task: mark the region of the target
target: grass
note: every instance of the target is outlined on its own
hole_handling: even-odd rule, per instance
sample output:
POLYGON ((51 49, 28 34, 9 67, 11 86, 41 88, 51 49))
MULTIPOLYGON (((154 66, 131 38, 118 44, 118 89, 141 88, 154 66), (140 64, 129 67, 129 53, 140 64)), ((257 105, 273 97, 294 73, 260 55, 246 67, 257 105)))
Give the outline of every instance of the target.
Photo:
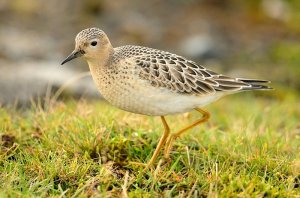
MULTIPOLYGON (((116 197, 157 197, 161 196, 172 197, 218 197, 299 197, 300 193, 300 103, 296 95, 274 98, 246 93, 229 96, 205 108, 212 114, 211 120, 207 123, 192 130, 176 141, 171 154, 172 162, 168 163, 163 160, 158 160, 154 169, 145 171, 143 167, 129 163, 130 161, 145 163, 149 160, 162 133, 163 128, 159 118, 142 116, 124 112, 99 101, 80 101, 56 102, 45 108, 35 105, 29 110, 25 111, 5 108, 0 108, 0 133, 1 137, 0 158, 0 197, 30 197, 34 196, 77 197, 99 196, 116 197)), ((187 114, 167 117, 168 122, 173 130, 179 129, 199 116, 196 111, 187 114)))

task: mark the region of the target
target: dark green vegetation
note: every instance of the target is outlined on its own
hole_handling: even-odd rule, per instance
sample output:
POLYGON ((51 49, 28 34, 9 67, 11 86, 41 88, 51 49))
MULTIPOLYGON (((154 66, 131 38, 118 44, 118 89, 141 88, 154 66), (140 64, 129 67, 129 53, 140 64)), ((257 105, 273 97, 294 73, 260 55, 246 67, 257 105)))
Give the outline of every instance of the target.
MULTIPOLYGON (((291 93, 275 100, 272 91, 263 96, 247 93, 227 97, 204 109, 212 112, 212 119, 207 123, 194 129, 176 141, 171 156, 172 160, 169 164, 165 160, 157 161, 156 166, 153 170, 143 171, 144 167, 129 162, 147 163, 158 141, 163 129, 160 119, 126 113, 100 102, 91 102, 84 101, 63 103, 59 102, 49 105, 44 111, 37 105, 30 110, 26 112, 2 108, 0 112, 1 133, 0 170, 1 196, 7 195, 18 196, 57 196, 61 195, 70 196, 117 196, 121 195, 132 197, 144 195, 149 197, 162 195, 171 196, 217 196, 225 197, 234 195, 244 197, 250 196, 255 197, 295 197, 300 194, 300 156, 299 151, 300 141, 300 104, 296 94, 291 93)), ((178 129, 200 116, 195 111, 189 114, 166 117, 172 129, 178 129)))

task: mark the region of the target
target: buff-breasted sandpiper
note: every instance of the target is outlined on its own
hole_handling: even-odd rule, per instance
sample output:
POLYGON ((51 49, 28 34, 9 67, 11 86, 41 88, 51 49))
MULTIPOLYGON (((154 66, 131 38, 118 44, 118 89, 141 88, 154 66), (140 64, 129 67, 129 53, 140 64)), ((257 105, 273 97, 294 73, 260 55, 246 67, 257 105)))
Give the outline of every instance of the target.
POLYGON ((262 84, 270 81, 227 77, 210 70, 196 63, 181 56, 171 53, 146 47, 129 45, 113 48, 106 34, 101 30, 97 28, 89 28, 78 33, 75 39, 75 50, 61 63, 63 64, 77 57, 83 57, 88 63, 93 79, 102 95, 109 103, 123 110, 139 114, 155 116, 160 116, 164 127, 164 132, 147 166, 153 165, 162 147, 165 146, 164 156, 168 158, 173 141, 184 132, 209 119, 210 114, 200 108, 226 95, 248 90, 267 90, 272 88, 262 84), (202 118, 172 135, 164 116, 172 114, 182 113, 191 111, 196 110, 202 114, 202 118))

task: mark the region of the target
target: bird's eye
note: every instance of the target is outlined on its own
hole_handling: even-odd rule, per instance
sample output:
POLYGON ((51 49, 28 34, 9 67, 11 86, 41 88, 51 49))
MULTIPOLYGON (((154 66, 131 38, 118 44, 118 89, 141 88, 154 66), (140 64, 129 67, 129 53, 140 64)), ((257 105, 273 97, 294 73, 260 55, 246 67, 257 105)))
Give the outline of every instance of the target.
POLYGON ((97 41, 92 41, 91 44, 92 46, 96 46, 97 45, 97 41))

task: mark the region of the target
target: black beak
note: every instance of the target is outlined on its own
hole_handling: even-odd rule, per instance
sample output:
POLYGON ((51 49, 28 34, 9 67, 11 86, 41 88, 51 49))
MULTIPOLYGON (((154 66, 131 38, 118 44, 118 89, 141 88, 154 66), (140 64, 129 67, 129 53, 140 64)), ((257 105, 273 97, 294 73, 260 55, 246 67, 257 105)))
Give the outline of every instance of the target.
POLYGON ((82 50, 78 50, 80 51, 74 51, 60 64, 62 65, 66 63, 67 62, 71 61, 73 59, 80 57, 86 53, 82 50))

